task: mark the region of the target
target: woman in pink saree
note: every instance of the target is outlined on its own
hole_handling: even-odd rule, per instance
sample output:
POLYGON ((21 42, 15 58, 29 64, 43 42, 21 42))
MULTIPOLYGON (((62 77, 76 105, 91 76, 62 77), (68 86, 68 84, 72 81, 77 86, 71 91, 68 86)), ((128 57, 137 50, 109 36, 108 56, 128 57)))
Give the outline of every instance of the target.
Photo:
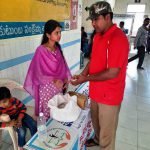
POLYGON ((38 116, 40 112, 43 112, 47 120, 50 116, 50 111, 48 107, 48 101, 55 95, 63 91, 63 89, 66 88, 67 83, 68 85, 68 81, 71 77, 71 74, 66 62, 62 53, 61 48, 58 42, 60 41, 61 35, 61 27, 59 23, 54 20, 50 20, 45 23, 43 38, 41 44, 36 50, 35 54, 32 60, 25 80, 24 87, 33 97, 35 100, 35 115, 38 116))

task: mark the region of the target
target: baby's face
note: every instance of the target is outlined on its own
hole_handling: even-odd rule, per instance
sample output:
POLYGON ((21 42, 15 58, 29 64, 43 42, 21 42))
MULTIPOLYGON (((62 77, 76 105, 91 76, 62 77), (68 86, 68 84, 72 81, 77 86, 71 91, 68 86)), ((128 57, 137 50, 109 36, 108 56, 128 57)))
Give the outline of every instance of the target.
POLYGON ((8 98, 0 100, 0 107, 5 108, 9 107, 10 103, 9 104, 9 99, 8 98))

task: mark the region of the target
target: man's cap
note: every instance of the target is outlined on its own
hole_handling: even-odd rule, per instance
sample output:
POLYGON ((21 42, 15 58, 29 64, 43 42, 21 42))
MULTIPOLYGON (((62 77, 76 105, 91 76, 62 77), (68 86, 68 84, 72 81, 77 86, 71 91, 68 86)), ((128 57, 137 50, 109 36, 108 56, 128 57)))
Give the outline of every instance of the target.
POLYGON ((97 2, 91 5, 89 9, 88 8, 89 12, 89 16, 86 20, 92 19, 90 20, 95 19, 98 17, 103 14, 112 13, 112 11, 111 7, 109 3, 105 1, 101 1, 97 2))

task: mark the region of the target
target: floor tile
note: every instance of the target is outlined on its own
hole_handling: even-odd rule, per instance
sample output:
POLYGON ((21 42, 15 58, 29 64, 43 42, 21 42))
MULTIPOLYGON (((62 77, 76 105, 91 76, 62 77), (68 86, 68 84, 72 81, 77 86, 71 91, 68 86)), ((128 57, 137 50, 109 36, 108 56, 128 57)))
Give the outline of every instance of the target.
POLYGON ((85 149, 88 150, 100 150, 99 146, 93 146, 95 147, 90 147, 89 149, 89 147, 85 149))
POLYGON ((141 85, 137 87, 137 96, 148 97, 150 98, 150 86, 145 85, 141 85))
POLYGON ((116 138, 117 140, 122 142, 128 144, 135 146, 137 146, 137 131, 130 130, 125 128, 120 127, 119 126, 117 130, 117 134, 116 138))
POLYGON ((149 121, 150 121, 150 112, 140 111, 138 111, 138 120, 149 121))
POLYGON ((147 133, 145 134, 150 134, 150 121, 146 121, 138 120, 138 132, 147 133))
POLYGON ((120 141, 116 141, 116 148, 114 149, 119 150, 137 150, 137 146, 130 145, 122 142, 120 141))
POLYGON ((150 134, 149 134, 142 132, 138 132, 138 147, 147 148, 145 149, 150 149, 150 134))
POLYGON ((149 104, 150 106, 150 98, 138 96, 136 97, 137 99, 137 103, 142 103, 149 104))
POLYGON ((138 102, 137 107, 138 112, 139 111, 148 112, 150 113, 150 104, 149 104, 142 102, 138 102))
POLYGON ((147 148, 138 147, 138 150, 150 150, 150 148, 147 149, 147 148))
POLYGON ((130 78, 127 76, 126 77, 126 84, 125 93, 137 94, 135 93, 137 93, 137 88, 136 84, 138 84, 135 82, 137 81, 130 78))
POLYGON ((125 114, 131 117, 131 118, 135 118, 136 120, 137 116, 137 110, 132 110, 132 108, 131 107, 127 107, 123 106, 123 108, 121 105, 120 114, 119 116, 121 116, 125 114))
POLYGON ((119 117, 119 121, 118 126, 124 128, 129 129, 135 131, 139 130, 137 128, 137 118, 134 118, 129 116, 125 114, 123 114, 119 117))

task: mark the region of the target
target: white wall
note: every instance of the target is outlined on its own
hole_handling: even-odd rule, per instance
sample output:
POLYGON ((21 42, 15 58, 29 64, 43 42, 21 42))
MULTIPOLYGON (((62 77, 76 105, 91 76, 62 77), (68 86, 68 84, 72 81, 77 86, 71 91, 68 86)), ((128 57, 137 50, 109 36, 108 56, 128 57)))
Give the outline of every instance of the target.
MULTIPOLYGON (((115 6, 114 9, 114 13, 119 14, 126 14, 127 12, 127 8, 128 4, 144 4, 146 5, 145 12, 143 13, 136 13, 134 19, 132 27, 133 25, 133 28, 131 34, 133 36, 135 36, 139 27, 143 24, 144 17, 147 16, 145 17, 149 16, 150 18, 150 0, 141 0, 141 3, 137 3, 133 2, 136 0, 116 0, 115 6)), ((128 24, 127 19, 125 22, 125 27, 128 24)))
MULTIPOLYGON (((91 25, 91 21, 89 20, 90 21, 86 21, 87 16, 88 18, 89 12, 87 11, 85 11, 85 7, 89 7, 90 6, 94 3, 98 1, 101 1, 99 0, 83 0, 82 16, 83 17, 82 20, 82 26, 86 27, 85 28, 85 31, 88 32, 92 32, 93 29, 91 25)), ((115 1, 117 0, 105 0, 110 3, 112 8, 113 9, 115 5, 115 1)))
MULTIPOLYGON (((127 10, 127 5, 130 4, 135 4, 134 1, 136 0, 116 0, 115 6, 114 9, 114 13, 121 14, 125 14, 127 10)), ((150 0, 141 0, 141 3, 139 4, 146 4, 146 7, 145 14, 150 14, 150 0)))
MULTIPOLYGON (((36 36, 21 37, 8 39, 0 40, 0 78, 7 78, 12 79, 22 84, 24 83, 24 81, 29 65, 31 60, 21 62, 23 58, 24 59, 28 58, 28 54, 29 55, 35 52, 36 48, 40 45, 42 35, 34 35, 36 36), (10 63, 11 67, 8 67, 10 63), (12 67, 11 65, 13 64, 14 64, 12 67)), ((64 31, 62 33, 62 37, 60 43, 62 45, 67 44, 63 50, 64 55, 73 75, 78 69, 79 71, 80 59, 80 44, 81 34, 80 30, 81 24, 81 14, 79 14, 78 19, 78 27, 76 30, 64 31)), ((22 94, 24 100, 25 98, 30 95, 24 95, 22 94)), ((79 0, 79 4, 81 7, 82 3, 82 0, 79 0)))

